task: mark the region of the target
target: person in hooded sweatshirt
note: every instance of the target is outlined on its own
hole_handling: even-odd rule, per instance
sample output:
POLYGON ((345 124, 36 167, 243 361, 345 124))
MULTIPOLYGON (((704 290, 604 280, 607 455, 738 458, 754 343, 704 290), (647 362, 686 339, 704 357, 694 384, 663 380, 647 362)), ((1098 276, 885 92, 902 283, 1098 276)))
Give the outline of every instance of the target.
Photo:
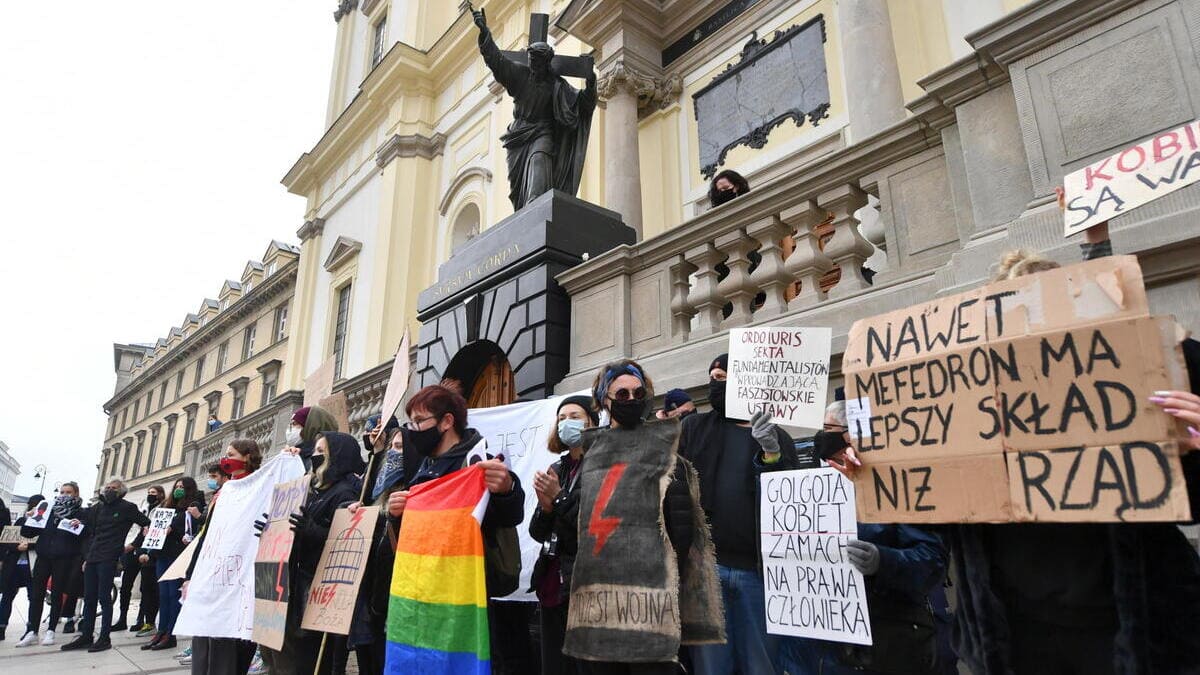
MULTIPOLYGON (((27 599, 33 594, 30 589, 31 579, 31 570, 29 554, 31 546, 25 542, 17 544, 0 544, 0 640, 4 639, 8 622, 11 615, 13 602, 20 589, 26 589, 27 599)), ((45 499, 43 495, 37 494, 28 498, 26 508, 27 513, 45 499)), ((27 516, 20 516, 14 525, 21 526, 26 522, 27 516)))
POLYGON ((41 642, 42 646, 54 645, 55 632, 63 605, 63 598, 80 562, 81 533, 58 529, 61 521, 69 521, 77 517, 82 507, 78 485, 74 482, 67 482, 59 487, 59 495, 55 500, 45 529, 23 528, 22 535, 29 538, 37 537, 37 542, 29 547, 36 550, 37 557, 33 567, 29 596, 30 603, 25 636, 15 645, 20 648, 37 644, 44 602, 47 591, 47 583, 51 584, 50 610, 46 632, 41 642))
MULTIPOLYGON (((478 431, 467 426, 467 403, 461 395, 441 385, 430 385, 417 392, 406 404, 406 413, 409 420, 403 439, 405 448, 414 450, 423 457, 417 471, 408 482, 407 488, 440 478, 464 467, 472 450, 486 451, 486 442, 478 431)), ((502 528, 519 526, 524 520, 524 492, 518 478, 501 460, 490 458, 479 463, 484 470, 487 487, 491 494, 481 526, 485 543, 496 539, 496 531, 502 528)), ((397 532, 409 494, 409 489, 392 491, 387 502, 389 525, 397 532)), ((503 661, 503 651, 506 646, 495 632, 502 627, 494 615, 495 601, 489 601, 489 617, 493 662, 503 661)))
MULTIPOLYGON (((311 486, 306 502, 290 519, 295 535, 290 560, 291 588, 283 651, 272 654, 272 672, 296 672, 317 668, 314 672, 325 674, 333 672, 333 654, 344 648, 346 637, 329 633, 324 653, 318 665, 317 660, 321 649, 322 633, 300 628, 309 591, 336 511, 356 501, 361 489, 361 474, 366 470, 358 441, 351 435, 338 432, 325 432, 316 436, 311 462, 313 470, 311 486)), ((254 523, 261 530, 266 521, 254 523)))
POLYGON ((304 406, 294 411, 285 439, 290 451, 294 450, 293 454, 298 454, 304 462, 306 471, 312 471, 311 460, 318 435, 327 432, 337 432, 339 428, 337 419, 326 410, 318 406, 304 406))

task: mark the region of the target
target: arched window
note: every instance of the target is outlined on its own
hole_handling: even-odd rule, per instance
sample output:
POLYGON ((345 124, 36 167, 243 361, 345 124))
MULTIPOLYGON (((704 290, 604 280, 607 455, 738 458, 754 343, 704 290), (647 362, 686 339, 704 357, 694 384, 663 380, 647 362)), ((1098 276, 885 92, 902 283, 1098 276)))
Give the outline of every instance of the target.
POLYGON ((451 227, 450 252, 451 256, 468 241, 480 233, 481 217, 478 206, 474 203, 468 203, 456 214, 451 227))

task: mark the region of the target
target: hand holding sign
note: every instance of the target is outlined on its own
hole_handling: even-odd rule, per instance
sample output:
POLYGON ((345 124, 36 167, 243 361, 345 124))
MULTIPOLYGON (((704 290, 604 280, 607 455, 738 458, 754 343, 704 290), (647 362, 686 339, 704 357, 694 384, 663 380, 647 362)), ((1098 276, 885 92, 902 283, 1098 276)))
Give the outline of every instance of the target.
POLYGON ((727 396, 727 416, 733 419, 749 420, 755 413, 766 412, 782 424, 810 428, 820 428, 823 417, 827 391, 831 336, 831 328, 784 328, 759 327, 730 330, 727 396))

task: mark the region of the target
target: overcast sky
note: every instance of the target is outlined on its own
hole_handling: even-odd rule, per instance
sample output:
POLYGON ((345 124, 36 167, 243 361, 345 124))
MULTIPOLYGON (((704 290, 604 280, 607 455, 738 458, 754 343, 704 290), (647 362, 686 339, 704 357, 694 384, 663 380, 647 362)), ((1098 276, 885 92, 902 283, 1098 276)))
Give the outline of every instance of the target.
POLYGON ((239 279, 247 259, 258 259, 272 238, 293 242, 303 219, 304 199, 287 194, 278 181, 297 158, 323 134, 325 105, 335 36, 334 0, 208 0, 198 3, 119 3, 65 0, 48 13, 28 8, 0 21, 0 198, 4 204, 0 224, 0 326, 0 436, 23 467, 15 492, 27 495, 40 488, 33 466, 43 462, 49 469, 46 492, 64 480, 75 480, 91 490, 107 420, 100 406, 114 393, 113 342, 153 342, 219 290, 225 278, 239 279))

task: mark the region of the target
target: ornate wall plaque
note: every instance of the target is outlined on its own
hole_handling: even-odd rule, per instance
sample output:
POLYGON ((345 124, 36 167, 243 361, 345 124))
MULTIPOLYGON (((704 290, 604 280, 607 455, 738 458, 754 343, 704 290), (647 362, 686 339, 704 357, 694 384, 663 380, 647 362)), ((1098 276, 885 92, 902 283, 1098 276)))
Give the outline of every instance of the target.
POLYGON ((711 179, 732 148, 742 144, 755 149, 764 147, 772 130, 791 118, 800 127, 807 120, 815 126, 828 115, 830 98, 824 49, 825 25, 823 16, 819 15, 804 24, 777 31, 770 42, 755 35, 744 46, 738 63, 732 64, 709 84, 693 95, 698 130, 701 173, 711 179))

